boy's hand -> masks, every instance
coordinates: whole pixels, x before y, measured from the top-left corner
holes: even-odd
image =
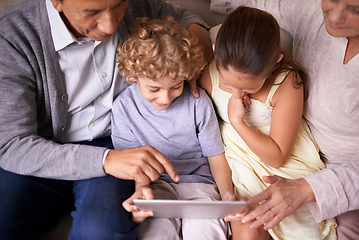
[[[154,199],[152,191],[149,187],[145,186],[136,186],[136,192],[129,198],[122,203],[122,205],[126,211],[131,212],[132,214],[132,218],[133,222],[138,223],[139,223],[143,222],[146,218],[154,215],[154,211],[142,211],[138,209],[136,205],[133,204],[133,200],[136,199]]]

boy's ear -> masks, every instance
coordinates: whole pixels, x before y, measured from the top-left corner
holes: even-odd
[[[278,63],[282,60],[283,56],[284,55],[280,53],[278,58],[277,63]]]

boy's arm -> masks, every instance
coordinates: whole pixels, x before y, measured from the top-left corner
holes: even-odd
[[[236,200],[236,199],[233,193],[233,186],[231,178],[232,174],[224,154],[223,151],[223,144],[219,127],[218,120],[215,113],[212,103],[210,99],[201,88],[200,90],[201,96],[197,101],[196,116],[198,134],[198,138],[201,145],[203,155],[207,156],[211,171],[214,179],[219,189],[221,196],[223,200]]]
[[[222,198],[222,200],[228,201],[232,201],[236,200],[236,198],[233,191],[232,174],[231,170],[228,164],[224,153],[217,155],[208,157],[208,159],[210,166],[211,172],[216,183],[219,189],[220,194]]]

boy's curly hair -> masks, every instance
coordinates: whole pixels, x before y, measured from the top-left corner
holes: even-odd
[[[119,71],[121,75],[125,76],[129,83],[136,82],[138,77],[142,77],[154,80],[160,77],[168,77],[171,79],[190,79],[205,68],[206,64],[203,52],[199,44],[198,39],[181,26],[171,17],[164,19],[158,19],[150,20],[147,18],[137,18],[135,22],[136,30],[124,43],[119,45],[118,50],[119,53],[117,58]]]

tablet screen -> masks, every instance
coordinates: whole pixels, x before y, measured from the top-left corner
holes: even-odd
[[[132,202],[141,210],[151,210],[155,212],[153,217],[162,218],[189,218],[208,219],[213,218],[217,219],[221,219],[229,215],[234,215],[242,212],[248,203],[245,201],[216,201],[174,200],[150,200],[136,199]]]

